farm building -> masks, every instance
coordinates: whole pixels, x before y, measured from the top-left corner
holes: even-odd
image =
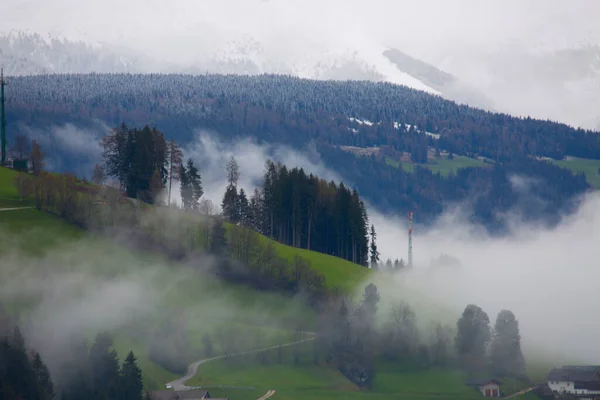
[[[214,400],[229,400],[227,399],[219,399],[211,397],[208,391],[204,390],[184,390],[180,391],[168,390],[162,390],[160,391],[155,391],[150,393],[150,398],[153,400],[203,400],[207,399]]]
[[[547,377],[547,382],[548,386],[555,394],[572,395],[582,399],[600,399],[600,366],[564,366],[561,368],[555,368],[550,371]]]
[[[479,379],[475,380],[467,381],[467,385],[472,387],[478,390],[483,396],[496,398],[500,397],[500,382],[495,379]]]

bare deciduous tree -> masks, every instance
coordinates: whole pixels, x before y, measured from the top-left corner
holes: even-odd
[[[40,146],[36,140],[32,140],[32,143],[30,157],[31,167],[35,175],[39,175],[43,171],[44,167],[44,154],[41,150]]]
[[[101,185],[105,182],[106,178],[106,175],[104,169],[101,165],[97,164],[96,164],[94,168],[93,174],[92,177],[92,182],[97,185]]]

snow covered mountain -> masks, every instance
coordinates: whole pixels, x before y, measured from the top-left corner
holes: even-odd
[[[317,79],[362,79],[393,82],[487,109],[556,120],[588,128],[597,128],[600,123],[600,27],[597,23],[600,3],[593,0],[566,2],[559,0],[508,0],[484,2],[477,0],[374,0],[367,2],[360,0],[219,0],[179,0],[172,2],[157,0],[3,0],[3,19],[0,30],[0,60],[9,74],[60,72],[172,72],[197,73],[214,72],[244,74],[279,73]]]

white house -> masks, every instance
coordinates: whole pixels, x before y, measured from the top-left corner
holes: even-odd
[[[550,371],[547,377],[548,387],[556,394],[561,394],[574,395],[582,399],[600,399],[600,366],[564,366],[561,368],[555,368]]]
[[[467,382],[467,385],[475,388],[480,391],[483,396],[488,397],[496,398],[500,397],[500,381],[493,379],[478,379]]]

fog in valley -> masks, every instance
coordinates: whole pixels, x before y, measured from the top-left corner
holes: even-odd
[[[84,42],[100,54],[114,54],[126,72],[182,72],[283,73],[318,79],[368,79],[394,82],[494,110],[565,122],[571,125],[600,130],[600,2],[580,0],[433,1],[285,0],[178,0],[174,3],[154,0],[102,1],[51,0],[3,0],[0,36],[26,32]],[[448,205],[442,216],[431,226],[421,226],[417,212],[413,232],[414,269],[392,276],[381,273],[370,278],[380,289],[382,310],[399,300],[406,301],[417,311],[417,318],[441,319],[454,327],[466,304],[476,304],[489,314],[492,326],[499,310],[511,309],[519,320],[525,356],[548,357],[554,362],[598,364],[600,324],[594,318],[599,305],[597,291],[600,232],[600,194],[592,191],[581,198],[578,210],[552,229],[523,222],[523,216],[509,213],[503,216],[512,228],[507,236],[491,237],[482,228],[466,223],[470,203]],[[216,262],[211,256],[197,255],[177,266],[158,258],[143,259],[129,250],[116,251],[113,241],[88,237],[55,246],[39,259],[33,257],[0,227],[3,252],[0,262],[0,303],[11,312],[28,309],[21,317],[25,336],[54,369],[74,335],[89,336],[99,331],[125,332],[131,337],[150,338],[152,328],[171,314],[194,320],[253,321],[288,328],[283,319],[296,316],[301,306],[258,300],[255,304],[221,287],[212,274]],[[218,132],[197,130],[194,141],[183,148],[185,159],[192,158],[202,176],[204,196],[218,213],[226,186],[226,163],[233,155],[242,173],[238,184],[249,196],[261,183],[267,159],[282,162],[289,168],[299,167],[326,180],[342,181],[341,175],[327,167],[311,143],[302,151],[285,146],[264,144],[247,137],[231,143],[220,142]],[[21,125],[22,132],[42,143],[49,171],[64,169],[58,149],[90,177],[93,166],[103,159],[99,140],[109,129],[99,121],[96,127],[82,129],[70,124],[35,130]],[[408,229],[406,215],[386,215],[367,203],[370,224],[375,226],[381,259],[408,258]],[[386,49],[395,49],[452,75],[452,83],[435,85],[384,55]],[[10,74],[28,73],[10,60],[37,60],[34,49],[5,47],[0,50],[0,64],[8,62]],[[540,202],[527,179],[515,174],[510,183],[518,187],[524,201]],[[67,63],[35,66],[45,72],[81,72]],[[180,204],[179,183],[173,182],[172,202]],[[127,232],[115,232],[113,239],[127,246]],[[198,270],[206,272],[206,280],[197,278]],[[266,294],[249,290],[257,298]],[[172,217],[173,227],[181,215]]]
[[[600,352],[593,350],[600,327],[589,320],[599,305],[594,288],[599,252],[596,244],[600,239],[600,194],[591,193],[581,200],[581,205],[575,214],[564,218],[557,227],[550,229],[521,222],[519,215],[505,215],[510,224],[512,233],[505,238],[489,237],[482,228],[464,222],[468,204],[457,205],[447,210],[432,227],[419,227],[419,214],[414,214],[413,243],[414,270],[410,273],[398,276],[393,286],[389,286],[389,277],[374,280],[382,287],[382,300],[406,300],[418,309],[419,302],[438,305],[441,310],[451,309],[455,314],[447,315],[448,323],[453,324],[467,304],[474,303],[482,307],[493,322],[500,309],[511,309],[520,321],[524,351],[535,349],[537,353],[550,357],[558,355],[571,357],[571,361],[594,363],[600,358]],[[313,152],[299,153],[289,148],[259,145],[250,140],[241,140],[232,145],[226,145],[215,140],[206,132],[199,132],[198,140],[185,150],[186,157],[190,156],[197,160],[209,160],[202,170],[206,196],[218,206],[225,190],[225,168],[227,160],[233,155],[239,162],[241,174],[240,185],[250,194],[263,175],[265,161],[270,158],[284,162],[289,167],[297,166],[328,180],[340,180],[339,175],[327,168]],[[400,258],[407,260],[408,248],[408,229],[406,216],[385,215],[368,205],[369,219],[375,226],[382,260]],[[535,193],[526,192],[527,180],[516,176],[512,179],[513,185],[522,185],[524,192],[536,202]]]

